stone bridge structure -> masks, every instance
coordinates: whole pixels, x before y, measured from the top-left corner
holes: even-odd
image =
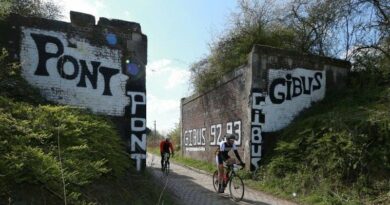
[[[332,89],[341,89],[345,84],[345,79],[350,68],[350,62],[330,58],[304,54],[260,45],[255,45],[248,57],[248,62],[223,77],[216,87],[205,92],[181,99],[181,144],[183,155],[211,162],[215,161],[215,149],[227,133],[235,133],[237,137],[236,142],[241,156],[253,171],[259,166],[263,155],[267,153],[271,144],[275,142],[275,137],[273,133],[286,127],[305,109],[309,108],[312,104],[323,99],[328,91]]]
[[[22,75],[31,85],[38,88],[46,99],[54,102],[88,109],[94,113],[109,116],[116,124],[123,138],[127,143],[128,150],[138,170],[144,169],[146,165],[146,104],[145,67],[147,63],[147,36],[142,33],[140,25],[137,23],[113,19],[99,18],[96,25],[94,16],[87,14],[70,11],[70,23],[66,22],[30,17],[28,18],[12,14],[1,27],[1,31],[5,33],[6,38],[1,40],[8,49],[15,60],[21,62]]]

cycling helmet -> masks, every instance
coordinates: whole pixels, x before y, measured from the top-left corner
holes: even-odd
[[[236,140],[237,139],[235,134],[227,134],[226,137],[227,140],[232,140],[230,139]]]

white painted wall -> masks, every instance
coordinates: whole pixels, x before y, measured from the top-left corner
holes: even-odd
[[[39,88],[44,96],[49,100],[64,104],[88,108],[97,113],[102,113],[114,116],[124,116],[124,107],[129,104],[130,100],[125,94],[125,86],[128,76],[122,74],[121,67],[121,51],[116,49],[111,49],[107,47],[96,47],[89,44],[88,40],[75,36],[69,36],[65,33],[23,27],[22,32],[21,49],[20,56],[22,64],[22,76],[31,84]],[[98,72],[97,88],[93,89],[89,81],[86,79],[86,87],[77,87],[80,75],[72,80],[65,79],[60,76],[57,70],[57,64],[58,58],[50,58],[46,63],[49,76],[40,76],[34,74],[39,60],[38,52],[36,44],[30,34],[41,34],[54,37],[60,40],[64,47],[64,51],[63,55],[68,55],[76,58],[81,69],[80,60],[86,60],[89,70],[92,70],[91,61],[99,61],[101,66],[112,68],[119,70],[118,74],[112,76],[110,80],[110,89],[113,96],[102,95],[104,88],[104,81],[102,73]],[[48,43],[45,48],[47,52],[55,53],[58,48],[54,43]],[[65,63],[64,68],[64,73],[73,73],[74,69],[71,63]],[[77,46],[75,48],[69,46],[69,42]]]
[[[265,115],[265,121],[264,126],[262,132],[270,132],[277,131],[285,127],[304,109],[310,107],[313,102],[317,102],[325,97],[326,85],[326,76],[325,71],[320,71],[310,70],[302,68],[298,68],[291,70],[280,70],[270,69],[268,73],[268,90],[273,81],[278,78],[282,78],[286,79],[286,75],[289,74],[293,77],[299,78],[303,77],[307,80],[306,85],[308,88],[308,78],[313,76],[317,73],[322,73],[322,78],[317,77],[321,85],[319,89],[313,91],[311,87],[311,94],[302,94],[296,97],[294,97],[290,100],[286,100],[280,104],[275,104],[271,102],[270,95],[270,90],[269,90],[265,99],[265,103],[262,110]],[[280,93],[278,92],[286,93],[286,86],[278,85],[275,89],[274,93]],[[313,78],[312,87],[318,84],[315,78],[314,80]],[[292,92],[293,86],[291,86],[290,92]]]

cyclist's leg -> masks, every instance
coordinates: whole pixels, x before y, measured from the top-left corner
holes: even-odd
[[[223,182],[224,170],[222,157],[221,157],[219,153],[216,157],[216,159],[218,167],[218,178],[219,188],[219,192],[223,192],[224,191],[223,186]]]
[[[161,169],[163,169],[164,157],[164,153],[163,152],[159,153],[161,154]]]

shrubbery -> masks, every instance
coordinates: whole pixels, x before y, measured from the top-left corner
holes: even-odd
[[[0,97],[0,179],[0,189],[1,197],[12,197],[12,190],[16,185],[25,183],[43,187],[59,196],[63,193],[63,179],[66,185],[67,196],[70,201],[75,201],[79,200],[80,191],[82,187],[107,174],[111,177],[121,177],[128,166],[129,159],[114,127],[110,122],[102,117],[92,115],[81,110],[63,106],[44,105],[36,107],[26,103],[14,102],[11,98]]]
[[[389,194],[390,172],[390,87],[378,87],[367,89],[352,89],[328,98],[323,102],[315,106],[298,119],[286,129],[280,133],[281,138],[267,164],[263,168],[261,185],[272,189],[283,190],[284,194],[296,192],[310,204],[353,204],[357,203],[380,204],[388,204],[390,200]]]

